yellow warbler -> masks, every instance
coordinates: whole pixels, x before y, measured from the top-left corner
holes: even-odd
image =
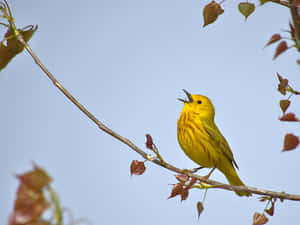
[[[179,144],[187,156],[202,167],[213,168],[211,172],[207,176],[208,178],[215,168],[219,169],[226,177],[230,184],[238,186],[244,185],[237,174],[234,165],[237,169],[238,167],[228,143],[219,130],[214,121],[215,112],[214,107],[209,98],[202,95],[193,95],[184,90],[189,100],[177,99],[185,103],[178,121],[177,128],[177,136]],[[250,196],[251,194],[244,192],[235,192],[240,196],[247,195],[245,196]]]

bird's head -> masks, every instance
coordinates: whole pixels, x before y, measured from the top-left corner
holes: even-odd
[[[195,114],[202,118],[213,119],[214,119],[214,116],[215,112],[214,107],[210,99],[205,96],[201,95],[195,95],[191,94],[187,91],[183,89],[183,90],[187,96],[187,100],[179,98],[177,99],[180,101],[184,102],[184,106],[182,112],[187,112]]]

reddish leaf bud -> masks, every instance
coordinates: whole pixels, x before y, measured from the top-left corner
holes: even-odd
[[[169,199],[174,197],[182,193],[183,187],[183,183],[178,183],[174,185],[173,186],[171,193],[171,195],[167,198]]]
[[[280,83],[278,85],[278,90],[281,94],[285,95],[288,87],[288,80],[284,78],[278,73],[277,72],[277,76],[278,78]]]
[[[265,46],[266,47],[280,40],[281,40],[281,38],[280,34],[274,34],[270,39]]]
[[[274,55],[273,60],[275,59],[281,54],[288,49],[286,41],[283,41],[279,43],[277,47]]]
[[[146,134],[146,147],[152,150],[153,148],[153,140],[150,134]]]
[[[188,189],[184,188],[181,193],[181,201],[186,200],[188,197],[188,193],[189,195]]]
[[[134,175],[141,175],[145,172],[146,168],[144,164],[144,162],[136,160],[133,160],[130,167],[131,176]]]

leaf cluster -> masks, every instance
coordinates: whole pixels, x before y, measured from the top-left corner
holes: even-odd
[[[52,180],[50,176],[41,168],[35,165],[33,170],[23,174],[16,176],[20,182],[17,192],[17,196],[15,201],[14,208],[9,220],[9,225],[50,225],[50,222],[42,219],[42,214],[52,205],[45,196],[44,191],[50,184]]]
[[[280,121],[287,122],[300,122],[300,121],[293,112],[286,113],[286,112],[289,107],[291,103],[290,98],[294,95],[299,95],[300,93],[300,92],[293,89],[289,84],[289,83],[288,79],[284,78],[278,73],[277,72],[277,76],[279,81],[278,88],[277,88],[280,93],[285,96],[288,92],[290,94],[288,98],[280,100],[279,104],[283,114],[279,119]],[[299,144],[299,137],[293,134],[289,133],[287,133],[284,138],[284,142],[282,151],[288,151],[296,149]]]

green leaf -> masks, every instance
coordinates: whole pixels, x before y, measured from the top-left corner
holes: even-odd
[[[255,9],[255,5],[253,3],[245,2],[241,2],[240,4],[239,2],[238,8],[240,12],[245,18],[246,21],[248,17],[253,13]]]

